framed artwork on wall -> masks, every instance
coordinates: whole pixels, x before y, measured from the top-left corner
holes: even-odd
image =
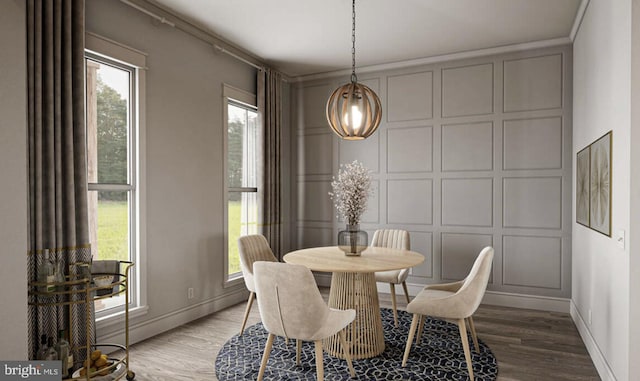
[[[577,153],[576,162],[576,222],[585,226],[589,227],[590,217],[590,146],[588,146]]]
[[[580,151],[576,155],[576,222],[605,235],[611,237],[611,209],[612,161],[612,130],[604,135]]]
[[[597,231],[610,237],[611,235],[611,187],[612,183],[611,178],[612,172],[611,168],[612,148],[612,132],[610,131],[590,145],[590,202],[589,227]]]

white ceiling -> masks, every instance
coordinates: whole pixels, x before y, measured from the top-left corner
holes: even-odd
[[[569,37],[581,0],[357,0],[356,5],[356,67],[376,65],[509,45]],[[289,76],[299,76],[351,68],[351,0],[151,0],[156,4],[208,30],[251,53]]]

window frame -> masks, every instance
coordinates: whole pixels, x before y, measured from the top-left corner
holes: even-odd
[[[228,174],[228,129],[229,105],[233,105],[253,110],[258,114],[257,100],[256,95],[223,83],[223,171],[224,175],[223,188],[223,238],[223,251],[224,255],[223,262],[224,280],[223,284],[224,288],[233,287],[243,283],[244,281],[242,271],[229,275],[229,232],[228,214],[229,192],[255,193],[260,200],[260,187],[258,183],[255,187],[229,187]],[[261,129],[258,124],[256,131],[257,137],[257,142],[261,141],[260,133]],[[258,180],[261,175],[258,174]]]
[[[136,100],[137,88],[137,70],[134,66],[122,63],[105,56],[100,56],[90,52],[85,52],[85,60],[89,60],[121,70],[129,73],[129,99],[127,112],[127,121],[129,129],[127,133],[127,183],[95,183],[87,182],[87,190],[91,192],[112,191],[127,192],[128,216],[128,241],[129,260],[135,263],[137,256],[137,246],[138,236],[136,228],[138,219],[137,196],[137,185],[138,181],[136,161],[138,157],[137,152],[137,124],[136,120],[137,110]],[[139,286],[137,280],[137,275],[135,271],[130,275],[128,282],[130,297],[130,307],[137,307],[139,303],[137,299]],[[95,313],[97,319],[107,316],[124,312],[124,303],[112,307],[108,307]]]
[[[88,190],[117,190],[128,190],[132,188],[129,199],[129,220],[130,258],[135,264],[132,268],[132,273],[130,288],[132,299],[129,308],[129,320],[145,315],[148,311],[147,295],[146,208],[146,163],[143,159],[146,155],[146,53],[93,33],[87,32],[85,36],[85,58],[101,61],[105,61],[106,64],[133,69],[131,81],[135,83],[130,89],[130,110],[129,121],[131,125],[129,141],[128,166],[129,176],[136,176],[133,185],[115,184],[88,184]],[[125,318],[124,304],[121,308],[111,308],[96,314],[96,327],[98,336],[103,336],[108,328],[120,324]],[[128,179],[128,184],[132,184],[133,179]]]

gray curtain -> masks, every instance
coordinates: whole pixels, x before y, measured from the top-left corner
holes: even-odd
[[[91,258],[88,229],[85,126],[84,117],[84,0],[28,0],[27,13],[28,110],[29,234],[28,279],[33,282],[43,261],[43,250],[49,248],[51,260],[61,261],[66,273],[75,272],[76,268],[67,265],[81,261],[89,262]],[[29,318],[29,342],[30,358],[35,358],[41,335],[57,337],[57,329],[69,330],[72,348],[94,339],[86,336],[87,315],[91,315],[91,308],[81,303],[62,306],[34,306],[35,301],[43,302],[30,295]],[[74,297],[59,295],[56,302],[72,302]],[[83,358],[82,351],[74,354],[78,360]]]
[[[262,234],[267,238],[272,250],[278,259],[282,259],[281,208],[281,168],[282,106],[282,74],[270,69],[265,69],[258,72],[258,106],[262,121],[263,135],[262,154],[263,158],[262,177],[262,200],[261,204],[262,212]]]

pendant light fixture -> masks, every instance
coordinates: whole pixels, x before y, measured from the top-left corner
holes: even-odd
[[[357,82],[357,78],[355,70],[355,0],[352,0],[352,67],[351,82],[336,89],[329,98],[326,108],[326,116],[329,123],[334,132],[343,139],[350,140],[359,140],[367,138],[375,132],[380,124],[382,113],[381,101],[374,91],[365,85]]]

